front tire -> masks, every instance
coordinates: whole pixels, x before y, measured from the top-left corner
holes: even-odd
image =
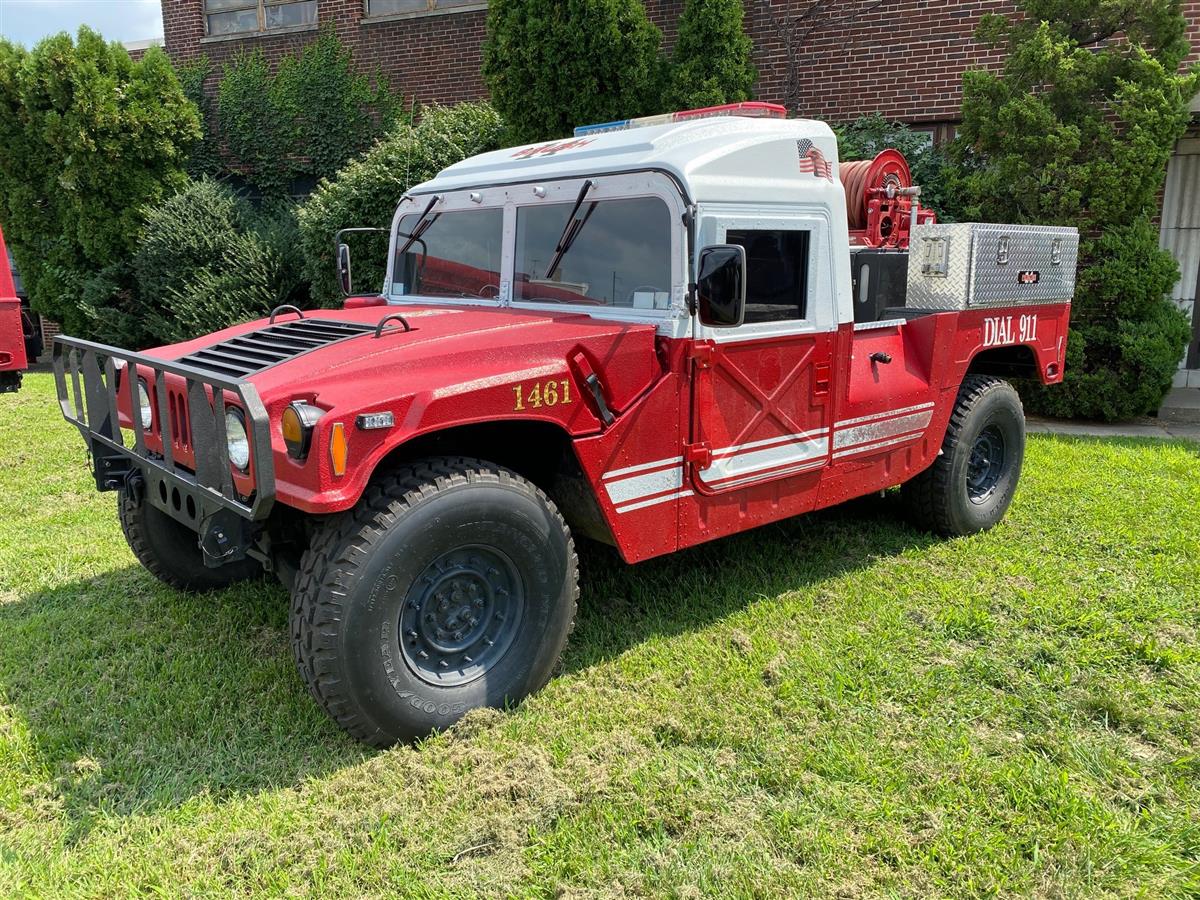
[[[227,587],[238,582],[260,577],[264,574],[261,564],[249,558],[212,568],[205,565],[197,534],[145,500],[137,501],[126,488],[118,491],[118,514],[121,527],[131,551],[142,565],[159,580],[172,587],[185,592],[202,593]]]
[[[910,515],[920,527],[947,536],[967,535],[990,529],[1002,519],[1011,502],[1020,476],[1025,446],[1025,420],[1019,396],[1010,383],[991,376],[970,375],[963,380],[940,453],[931,466],[902,487],[902,495]]]
[[[354,509],[319,524],[301,561],[292,607],[292,642],[298,668],[315,699],[339,725],[357,739],[379,748],[414,739],[451,725],[473,708],[506,706],[539,689],[549,680],[573,624],[578,592],[577,558],[568,528],[552,502],[537,487],[511,471],[479,460],[438,458],[408,465],[372,484]]]

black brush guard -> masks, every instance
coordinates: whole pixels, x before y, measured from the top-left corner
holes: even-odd
[[[64,418],[80,430],[91,454],[97,488],[103,492],[128,487],[141,502],[148,502],[197,533],[206,563],[215,566],[244,558],[253,543],[255,524],[266,519],[276,498],[269,418],[255,387],[247,381],[194,366],[70,337],[55,337],[52,359],[58,399]],[[235,488],[227,446],[225,407],[230,400],[243,410],[249,438],[255,487],[251,497],[240,496]],[[186,420],[175,425],[184,430],[196,463],[194,473],[176,465],[172,433],[173,417],[166,376],[170,374],[185,380]],[[151,370],[162,454],[148,451],[133,383],[139,367]],[[128,447],[118,423],[117,390],[129,391],[134,446]],[[125,362],[123,383],[118,386],[117,361]]]

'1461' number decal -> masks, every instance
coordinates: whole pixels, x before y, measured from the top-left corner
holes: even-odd
[[[561,404],[566,405],[572,402],[570,383],[568,380],[557,381],[535,382],[530,385],[517,384],[513,388],[515,398],[514,410],[519,411],[528,408],[552,407]]]

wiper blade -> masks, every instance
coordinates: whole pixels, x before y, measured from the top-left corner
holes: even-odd
[[[402,247],[398,250],[397,257],[402,257],[422,236],[437,219],[437,215],[430,217],[430,213],[433,208],[441,199],[440,195],[433,195],[431,199],[410,231],[407,236],[407,240]]]
[[[554,255],[543,277],[546,280],[551,280],[560,263],[595,208],[596,204],[592,204],[587,214],[581,219],[577,218],[578,211],[582,205],[587,194],[594,185],[593,181],[589,179],[584,181],[562,233],[556,245]]]

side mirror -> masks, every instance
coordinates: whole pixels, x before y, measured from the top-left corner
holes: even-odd
[[[728,244],[708,246],[702,250],[699,259],[697,283],[698,307],[701,323],[707,326],[724,328],[740,326],[743,322],[746,302],[747,267],[745,249],[741,245]]]
[[[337,273],[339,285],[343,294],[348,296],[351,292],[352,279],[351,272],[351,259],[349,246],[345,243],[339,243],[337,247]]]

